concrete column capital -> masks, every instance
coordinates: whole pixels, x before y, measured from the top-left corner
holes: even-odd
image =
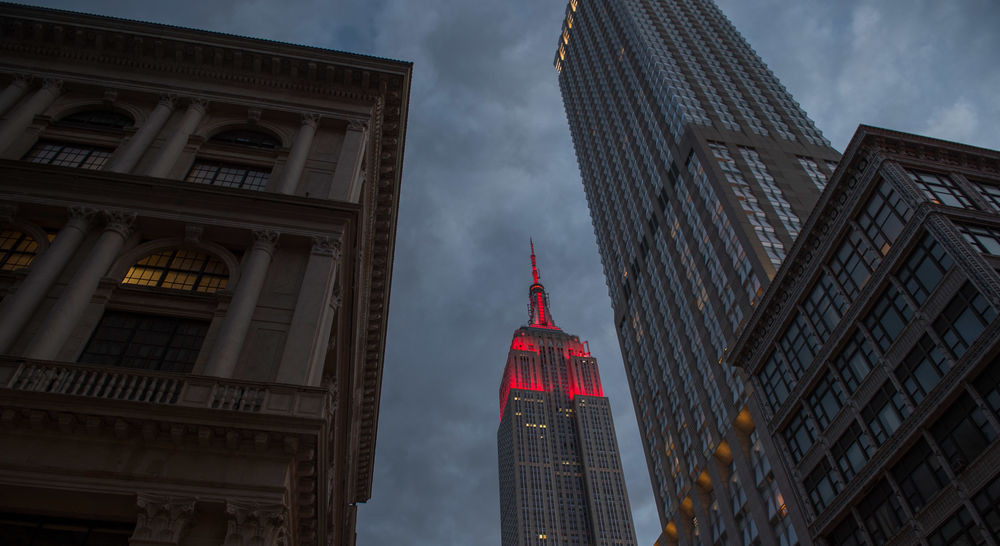
[[[33,80],[34,78],[32,75],[23,73],[16,73],[14,77],[10,84],[10,85],[22,88],[27,88]]]
[[[252,232],[253,240],[252,248],[255,250],[259,249],[265,251],[269,254],[272,254],[280,235],[277,231],[263,229],[265,230],[256,230]]]
[[[162,106],[163,107],[172,110],[176,105],[178,101],[178,96],[175,94],[164,94],[160,96],[157,105],[158,107]]]
[[[347,128],[348,130],[362,132],[368,129],[368,122],[359,120],[349,120]]]
[[[52,78],[44,78],[43,83],[42,90],[46,90],[54,92],[60,92],[64,84],[63,80]]]
[[[69,218],[67,222],[67,226],[74,227],[78,229],[85,230],[89,228],[95,216],[99,211],[95,208],[82,205],[73,205],[68,208]]]
[[[191,522],[196,502],[195,498],[185,497],[170,497],[139,492],[137,500],[138,514],[136,527],[129,544],[136,545],[177,545]]]
[[[335,238],[324,236],[313,236],[311,252],[313,254],[328,256],[332,256],[338,262],[341,258],[341,242],[339,238]]]
[[[188,110],[196,111],[200,114],[204,114],[207,110],[210,103],[207,99],[195,97],[189,99]]]
[[[135,212],[118,209],[106,209],[101,211],[105,221],[105,230],[117,232],[123,239],[127,239],[131,235],[136,214]]]
[[[311,113],[304,113],[301,117],[301,125],[304,127],[310,127],[308,128],[316,129],[318,125],[322,118],[321,114]]]
[[[223,546],[244,546],[263,545],[288,546],[287,513],[287,508],[279,504],[269,505],[231,501],[227,501],[226,510],[228,517],[227,533]]]

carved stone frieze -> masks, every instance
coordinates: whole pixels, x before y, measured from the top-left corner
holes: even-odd
[[[267,505],[234,501],[228,501],[226,508],[228,519],[227,532],[223,546],[289,546],[287,514],[287,507],[277,504]]]
[[[253,240],[253,248],[259,248],[269,252],[272,252],[279,238],[280,234],[278,231],[264,229],[262,230],[255,230],[252,232]]]
[[[311,253],[314,254],[326,256],[332,256],[335,260],[340,261],[341,259],[341,243],[339,238],[334,238],[323,236],[312,236],[312,244]]]
[[[173,545],[179,544],[193,517],[196,499],[188,497],[170,497],[147,493],[139,493],[137,498],[138,514],[136,528],[129,542],[134,546]]]

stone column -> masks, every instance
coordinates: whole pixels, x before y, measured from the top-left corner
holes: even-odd
[[[110,171],[123,173],[131,171],[142,155],[148,148],[151,142],[160,131],[174,110],[174,99],[170,97],[163,97],[143,124],[130,139],[123,144],[105,168]]]
[[[7,352],[27,322],[39,303],[45,296],[53,283],[78,248],[90,226],[90,221],[96,210],[82,207],[71,207],[70,218],[47,249],[33,261],[23,282],[17,287],[17,291],[8,295],[0,305],[0,353]]]
[[[287,508],[280,504],[273,504],[269,505],[254,503],[227,501],[226,512],[228,516],[227,532],[223,546],[288,546]]]
[[[0,115],[5,112],[19,100],[29,87],[30,81],[27,77],[19,75],[0,93]]]
[[[136,528],[129,542],[130,546],[175,546],[179,544],[191,521],[194,511],[196,500],[191,498],[168,497],[143,493],[139,493],[137,498],[138,514]]]
[[[282,177],[276,189],[279,193],[290,194],[295,194],[310,150],[320,117],[314,114],[307,114],[302,116],[302,123],[293,143],[288,159],[285,165]]]
[[[131,232],[131,225],[135,218],[134,213],[117,210],[104,212],[107,222],[103,232],[65,289],[60,298],[49,312],[43,325],[33,338],[24,356],[35,359],[50,360],[55,359],[85,310],[100,282],[118,255]]]
[[[346,188],[346,197],[349,202],[359,202],[361,188],[360,173],[364,151],[365,138],[367,130],[367,123],[352,121],[348,125],[338,159],[331,190],[336,194]]]
[[[37,115],[43,113],[55,100],[61,92],[62,82],[57,80],[45,80],[43,86],[38,90],[23,104],[12,110],[10,116],[0,126],[0,152],[4,151],[22,135]]]
[[[188,107],[179,125],[172,134],[170,134],[163,148],[146,175],[156,177],[166,177],[174,166],[190,137],[197,128],[207,109],[207,102],[202,100],[193,100]]]
[[[278,382],[291,384],[319,386],[330,336],[330,329],[335,309],[332,301],[337,269],[341,260],[340,241],[324,237],[314,237],[312,249],[300,289],[277,377]]]
[[[254,242],[248,256],[242,266],[239,281],[209,356],[205,374],[222,377],[231,377],[238,361],[267,273],[278,237],[278,233],[266,230],[253,232]]]

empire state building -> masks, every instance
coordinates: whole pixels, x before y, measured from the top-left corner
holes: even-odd
[[[533,246],[531,256],[533,281],[530,290],[530,322],[514,332],[499,392],[501,420],[498,431],[498,440],[502,542],[504,546],[538,544],[637,545],[609,402],[603,395],[596,359],[591,356],[587,344],[556,326],[549,308],[548,295],[540,282]]]

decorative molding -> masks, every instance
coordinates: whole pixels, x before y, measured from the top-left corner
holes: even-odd
[[[304,113],[301,117],[301,122],[302,126],[307,126],[311,127],[315,129],[318,125],[322,118],[321,114],[315,113]]]
[[[261,249],[268,252],[272,252],[279,238],[280,234],[279,232],[274,230],[263,229],[252,231],[253,241],[252,247],[255,249]]]
[[[331,256],[337,261],[340,261],[342,257],[341,250],[341,242],[339,238],[333,238],[325,236],[312,236],[312,242],[311,253],[316,255]]]
[[[196,499],[188,497],[170,497],[147,493],[139,493],[137,498],[138,514],[136,528],[129,542],[134,546],[138,544],[147,545],[177,545],[190,524],[194,513]]]
[[[223,546],[288,546],[289,540],[287,525],[287,510],[285,506],[278,504],[267,505],[234,501],[226,501],[226,512],[229,517],[226,537]]]
[[[123,239],[127,239],[131,234],[133,230],[133,224],[137,216],[135,212],[118,209],[106,209],[101,211],[105,219],[105,230],[114,231],[120,234]]]
[[[191,244],[201,244],[201,239],[204,233],[204,227],[199,225],[190,224],[185,226],[185,231],[184,242]]]
[[[16,204],[8,203],[2,203],[0,206],[0,223],[12,223],[17,214],[18,210],[18,206]]]

